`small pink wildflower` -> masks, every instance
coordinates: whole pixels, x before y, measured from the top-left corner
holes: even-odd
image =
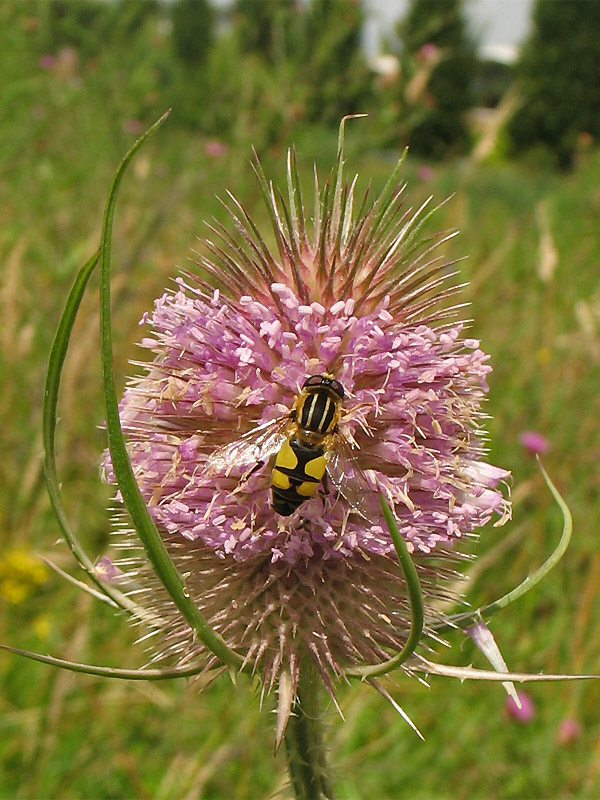
[[[134,135],[138,135],[144,130],[144,126],[140,120],[134,118],[126,119],[123,124],[123,128],[125,132]]]
[[[423,45],[419,50],[419,55],[423,60],[428,62],[434,60],[438,57],[439,53],[439,48],[433,42],[428,42]]]
[[[51,54],[44,54],[38,59],[38,63],[41,68],[45,70],[49,70],[53,68],[56,62],[55,56]]]
[[[312,225],[304,210],[295,157],[288,157],[288,196],[285,201],[255,166],[273,225],[269,241],[232,195],[228,206],[232,227],[215,223],[201,246],[195,270],[182,275],[141,322],[150,328],[140,345],[155,356],[124,393],[121,416],[137,481],[190,594],[215,631],[262,674],[264,690],[273,689],[283,669],[296,684],[301,660],[311,658],[330,692],[345,666],[381,661],[403,646],[410,628],[409,601],[395,551],[378,504],[378,488],[395,512],[400,531],[413,555],[427,601],[427,624],[441,618],[432,601],[446,597],[445,585],[454,578],[454,546],[495,517],[502,522],[510,509],[498,486],[509,473],[486,462],[480,405],[487,391],[488,357],[455,317],[460,306],[447,306],[454,291],[452,266],[433,252],[443,237],[419,244],[418,229],[425,209],[402,209],[404,186],[391,181],[379,199],[355,202],[355,184],[343,183],[341,153],[331,179],[319,190]],[[232,463],[216,474],[206,466],[213,451],[288,413],[307,378],[329,372],[343,385],[345,397],[340,429],[355,446],[356,462],[367,478],[372,512],[366,520],[341,495],[313,496],[288,517],[276,515],[271,504],[271,463]],[[163,622],[166,646],[157,657],[174,656],[181,664],[203,652],[148,566],[134,551],[117,564],[134,575],[137,602],[145,602]],[[107,475],[114,479],[107,456]]]
[[[205,142],[204,150],[206,155],[212,158],[218,158],[222,157],[227,154],[229,148],[227,144],[215,139],[211,139]]]
[[[523,431],[519,438],[522,447],[529,453],[542,455],[546,453],[550,446],[548,439],[541,434],[535,431]]]
[[[121,569],[118,568],[111,559],[106,556],[103,556],[97,560],[94,569],[96,576],[102,580],[107,582],[111,582],[117,580],[123,574]]]
[[[573,744],[581,736],[582,730],[580,723],[575,719],[571,717],[567,717],[561,721],[558,727],[557,734],[557,742],[562,746],[567,746]]]
[[[506,710],[509,716],[518,722],[524,724],[528,723],[535,717],[535,707],[531,696],[525,692],[519,690],[518,694],[521,704],[521,708],[518,707],[515,701],[512,697],[507,697],[505,705]]]
[[[429,182],[434,179],[435,174],[433,169],[428,165],[421,165],[419,168],[417,173],[420,180],[424,182]]]

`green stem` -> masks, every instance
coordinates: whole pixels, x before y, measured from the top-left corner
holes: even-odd
[[[305,659],[301,664],[295,704],[286,729],[285,742],[290,779],[296,800],[331,800],[333,795],[327,771],[322,717],[324,713],[324,707],[322,703],[322,684],[315,668],[309,659]]]

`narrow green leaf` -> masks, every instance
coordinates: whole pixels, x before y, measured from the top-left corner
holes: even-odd
[[[222,661],[229,666],[240,667],[243,662],[242,658],[228,647],[220,636],[212,630],[190,597],[183,580],[173,564],[141,494],[131,466],[125,440],[121,428],[117,396],[113,374],[113,357],[110,300],[110,252],[114,214],[119,186],[126,168],[144,142],[163,124],[169,112],[166,113],[137,141],[124,158],[118,168],[109,193],[104,216],[100,250],[100,314],[102,365],[108,438],[113,470],[125,504],[149,559],[157,575],[169,593],[173,601],[199,639]]]
[[[101,592],[120,608],[132,611],[133,603],[114,587],[102,583],[95,572],[93,563],[87,555],[70,525],[62,499],[62,495],[57,473],[55,446],[55,434],[57,422],[57,407],[62,371],[75,319],[84,293],[91,275],[99,260],[99,250],[80,269],[70,292],[54,338],[49,358],[43,401],[42,422],[43,463],[47,489],[62,535],[78,562]]]
[[[569,545],[573,528],[572,517],[568,506],[554,485],[538,458],[538,465],[542,473],[544,480],[561,511],[563,519],[563,527],[561,536],[557,546],[549,557],[535,572],[528,576],[515,588],[494,602],[470,612],[452,615],[448,617],[449,627],[462,626],[484,615],[488,617],[502,609],[522,596],[540,582],[546,575],[563,557]],[[436,629],[447,626],[436,626]]]
[[[69,295],[54,338],[49,358],[44,394],[42,416],[42,429],[44,453],[43,461],[48,491],[53,508],[64,536],[74,555],[96,584],[100,583],[94,575],[93,565],[71,531],[62,500],[57,474],[55,455],[55,433],[57,421],[56,414],[61,375],[75,318],[89,279],[99,259],[99,250],[84,265],[79,271]]]
[[[175,667],[162,669],[149,669],[131,670],[92,665],[66,660],[0,644],[0,649],[9,652],[43,663],[75,672],[103,677],[115,678],[129,680],[143,680],[156,681],[182,677],[189,677],[197,675],[204,670],[204,666]]]
[[[407,586],[412,618],[410,631],[403,649],[388,661],[372,666],[356,667],[345,670],[345,674],[349,676],[372,678],[390,672],[403,664],[414,652],[421,638],[424,625],[424,601],[417,572],[404,540],[399,531],[393,513],[380,493],[380,502],[384,517],[400,563]]]
[[[67,581],[78,588],[80,590],[89,594],[99,600],[109,605],[114,608],[120,607],[108,596],[103,591],[101,592],[84,582],[79,580],[72,576],[49,559],[42,555],[40,555],[41,560],[51,569]]]
[[[563,528],[560,540],[555,550],[550,556],[534,573],[530,575],[517,587],[489,605],[480,610],[487,615],[495,613],[523,595],[541,581],[552,568],[561,560],[567,549],[571,538],[573,525],[570,509],[552,482],[538,458],[538,464],[547,485],[561,511],[563,519]]]

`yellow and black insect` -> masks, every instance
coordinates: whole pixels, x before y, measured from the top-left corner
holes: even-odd
[[[341,383],[328,374],[310,376],[305,382],[289,413],[257,427],[235,441],[217,448],[208,459],[209,471],[228,471],[236,466],[254,465],[252,471],[262,466],[266,459],[276,453],[271,480],[272,507],[274,511],[283,516],[290,516],[323,485],[323,495],[328,494],[328,476],[339,492],[359,514],[368,519],[368,501],[374,493],[356,462],[352,446],[339,430],[345,393]]]

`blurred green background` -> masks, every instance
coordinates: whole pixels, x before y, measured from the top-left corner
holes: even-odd
[[[405,171],[410,205],[455,194],[435,217],[436,228],[459,228],[462,234],[447,245],[448,257],[462,256],[473,329],[494,364],[488,405],[491,461],[513,471],[514,520],[504,528],[484,530],[476,551],[484,555],[468,591],[471,602],[479,605],[504,594],[544,560],[558,539],[561,519],[531,457],[519,442],[523,430],[539,431],[550,443],[543,462],[572,509],[576,533],[566,557],[546,581],[494,620],[493,631],[512,670],[600,673],[599,421],[600,301],[600,167],[597,56],[600,28],[596,2],[537,2],[532,36],[517,65],[482,63],[459,1],[416,0],[389,39],[385,69],[369,63],[360,46],[366,10],[358,2],[326,0],[310,3],[240,0],[228,9],[203,2],[5,2],[0,5],[0,412],[0,642],[85,662],[134,668],[145,663],[145,651],[126,621],[44,568],[40,553],[76,575],[49,508],[41,468],[40,416],[46,358],[75,270],[97,247],[103,205],[115,166],[139,133],[171,106],[172,117],[136,159],[120,194],[114,245],[115,364],[121,387],[138,353],[139,320],[185,262],[205,219],[224,216],[216,196],[231,188],[257,220],[268,223],[249,163],[255,145],[268,175],[283,182],[286,146],[294,142],[309,186],[313,160],[325,174],[335,155],[337,124],[344,113],[368,111],[369,118],[347,126],[348,170],[380,189],[406,143],[412,147]],[[201,694],[181,680],[158,684],[115,682],[68,673],[1,653],[0,658],[0,798],[257,798],[287,795],[284,758],[272,756],[274,715],[268,702],[262,713],[245,677],[236,688],[223,678]],[[535,712],[527,724],[509,717],[500,685],[432,678],[429,689],[405,678],[388,687],[426,737],[422,743],[384,700],[364,686],[341,688],[344,723],[329,709],[331,757],[339,798],[591,798],[600,796],[600,684],[536,684],[526,688]],[[93,280],[74,333],[63,381],[58,438],[59,467],[69,514],[90,552],[99,555],[109,549],[108,491],[97,475],[103,446],[96,285]],[[472,644],[457,634],[434,656],[449,663],[487,666]],[[564,720],[578,722],[576,736],[565,736]]]

